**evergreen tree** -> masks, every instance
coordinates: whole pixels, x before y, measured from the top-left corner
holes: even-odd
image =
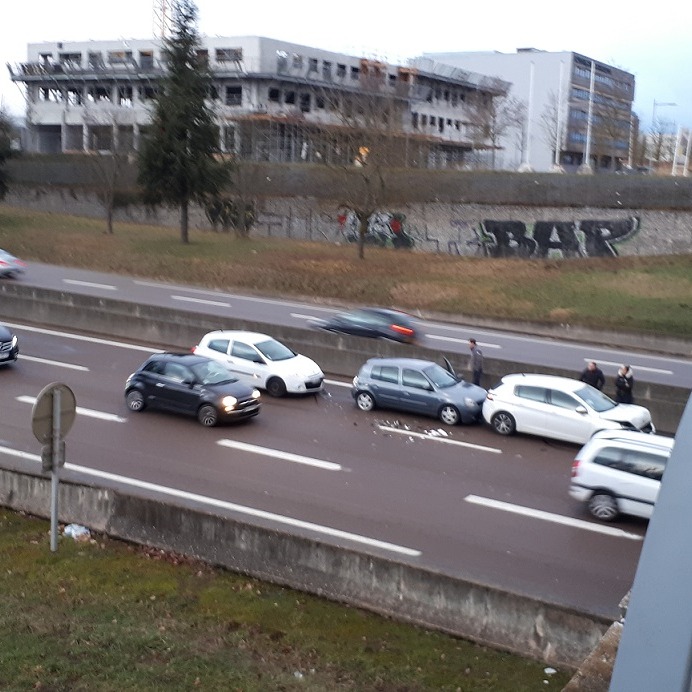
[[[214,123],[213,114],[205,100],[210,91],[212,77],[209,68],[198,59],[200,43],[196,27],[197,11],[195,3],[190,0],[177,0],[174,6],[172,38],[164,39],[166,66],[166,75],[159,84],[155,101],[155,111],[150,132],[144,141],[140,152],[138,181],[143,188],[145,201],[151,204],[165,204],[179,208],[181,241],[188,244],[189,206],[193,201],[203,205],[208,199],[217,197],[230,180],[230,164],[218,160],[218,129]]]
[[[13,124],[11,119],[7,112],[0,108],[0,201],[4,198],[8,190],[9,175],[6,169],[7,162],[15,153],[11,147],[13,128]]]

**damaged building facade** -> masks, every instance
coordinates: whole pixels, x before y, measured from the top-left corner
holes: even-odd
[[[397,159],[389,164],[433,168],[462,168],[475,152],[491,147],[468,117],[468,104],[504,97],[510,85],[500,79],[483,76],[424,57],[396,66],[380,60],[345,55],[261,37],[201,37],[198,58],[210,68],[214,81],[208,100],[218,122],[220,150],[247,160],[281,162],[332,163],[356,162],[366,154],[353,135],[354,129],[371,127],[364,114],[381,113],[377,127],[388,129],[396,142]],[[28,45],[28,61],[9,67],[13,82],[23,84],[27,98],[25,151],[42,153],[62,153],[125,148],[136,150],[151,121],[155,96],[166,67],[161,39],[38,43]]]

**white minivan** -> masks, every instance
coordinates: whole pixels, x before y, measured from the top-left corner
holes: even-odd
[[[674,439],[660,435],[633,431],[604,430],[594,434],[578,453],[573,463],[569,494],[575,499],[585,503],[593,516],[603,521],[612,521],[621,514],[626,514],[649,519],[652,515],[666,465],[674,444]]]

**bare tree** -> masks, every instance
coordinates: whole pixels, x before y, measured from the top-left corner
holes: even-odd
[[[548,93],[544,109],[540,116],[540,126],[542,133],[544,142],[548,145],[553,153],[553,159],[559,166],[560,162],[560,153],[564,145],[565,121],[565,113],[561,112],[561,104],[557,93],[551,90]]]
[[[508,95],[498,97],[487,93],[477,92],[476,96],[467,105],[467,117],[473,133],[474,149],[481,149],[489,147],[491,152],[491,167],[494,171],[496,165],[496,153],[501,147],[502,142],[513,131],[522,143],[527,107],[524,101]]]
[[[617,167],[628,157],[630,136],[631,116],[629,108],[613,99],[607,99],[603,103],[599,103],[594,110],[594,118],[592,128],[592,153],[610,161],[613,167]]]

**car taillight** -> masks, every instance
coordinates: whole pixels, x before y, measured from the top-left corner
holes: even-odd
[[[487,399],[492,401],[493,399],[494,401],[494,396],[492,392],[490,391],[489,390],[486,396]]]
[[[414,330],[410,328],[394,324],[392,324],[391,329],[396,332],[405,336],[414,336]]]
[[[577,458],[572,464],[572,469],[571,474],[572,478],[576,478],[578,474],[578,470],[580,462]]]

